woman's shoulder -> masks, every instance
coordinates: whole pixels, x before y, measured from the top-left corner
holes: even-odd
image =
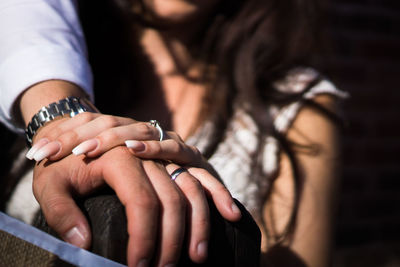
[[[279,91],[283,93],[301,93],[306,90],[304,97],[307,98],[311,98],[318,94],[325,93],[334,95],[345,99],[348,95],[347,93],[340,90],[335,86],[331,80],[317,70],[313,68],[309,67],[296,67],[289,70],[285,77],[277,81],[273,84],[275,88]]]
[[[272,104],[268,107],[268,111],[272,117],[275,129],[281,133],[287,132],[303,106],[309,101],[318,98],[322,95],[337,99],[345,99],[349,97],[348,93],[337,88],[332,81],[313,68],[307,67],[297,67],[290,70],[284,78],[274,83],[274,87],[280,92],[286,94],[298,94],[298,97],[294,100],[283,105],[279,104]]]

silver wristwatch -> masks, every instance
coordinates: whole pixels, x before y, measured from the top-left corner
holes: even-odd
[[[58,117],[68,116],[73,117],[79,114],[87,111],[92,112],[98,112],[98,110],[88,101],[83,98],[73,97],[68,97],[57,102],[52,103],[49,105],[41,108],[39,112],[34,115],[28,125],[25,131],[27,144],[30,148],[32,145],[32,140],[38,129],[46,123],[53,120]]]

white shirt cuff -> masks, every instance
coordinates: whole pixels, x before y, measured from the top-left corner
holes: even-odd
[[[93,93],[92,84],[93,82],[91,70],[87,59],[79,53],[73,50],[67,50],[63,47],[55,45],[48,45],[44,46],[31,46],[11,56],[0,64],[0,97],[0,120],[4,123],[11,129],[17,132],[22,132],[22,125],[17,126],[15,120],[12,116],[12,112],[13,104],[19,95],[25,90],[31,86],[42,81],[55,79],[60,80],[64,80],[75,84],[84,90],[93,101]],[[14,98],[14,101],[9,100]]]

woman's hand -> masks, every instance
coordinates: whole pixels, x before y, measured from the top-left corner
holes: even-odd
[[[159,140],[159,133],[157,129],[144,122],[138,122],[129,118],[107,115],[96,113],[84,112],[72,118],[62,118],[48,123],[39,129],[34,139],[34,144],[27,154],[27,158],[39,161],[45,158],[55,161],[71,154],[72,149],[80,143],[86,140],[98,137],[96,140],[103,143],[111,143],[115,138],[119,139],[117,135],[124,131],[131,130],[130,134],[141,140]],[[130,128],[122,127],[126,125],[130,125]]]
[[[164,142],[160,142],[146,143],[152,148],[145,151],[146,145],[137,141],[160,140],[160,134],[157,129],[146,122],[139,122],[129,118],[107,115],[96,113],[84,112],[72,118],[63,118],[47,124],[39,129],[34,139],[34,144],[28,152],[26,156],[30,159],[34,159],[39,161],[45,158],[55,161],[67,156],[72,152],[76,155],[84,154],[88,157],[96,157],[117,146],[124,145],[126,140],[129,140],[127,144],[135,154],[142,155],[142,157],[150,159],[154,156],[159,159],[169,160],[179,164],[190,164],[191,166],[205,168],[214,174],[216,174],[208,163],[204,161],[199,151],[194,146],[187,146],[175,132],[169,131],[164,133]]]

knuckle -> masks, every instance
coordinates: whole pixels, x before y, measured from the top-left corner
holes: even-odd
[[[106,144],[112,143],[119,138],[119,137],[114,128],[110,128],[112,129],[109,129],[99,135],[98,138],[102,140],[103,143]]]
[[[231,196],[229,191],[223,184],[217,183],[219,184],[215,185],[215,191],[219,193],[218,194],[224,195],[228,195]]]
[[[125,125],[129,125],[132,124],[137,123],[137,121],[133,119],[128,117],[125,117],[123,118],[124,122],[123,124]]]
[[[188,195],[195,195],[200,193],[201,195],[203,192],[203,187],[201,183],[195,178],[188,179],[190,178],[184,180],[187,181],[187,182],[184,187],[184,189]]]
[[[180,251],[182,245],[180,241],[175,239],[173,241],[168,244],[169,250],[170,250],[172,255],[171,255],[168,257],[172,259],[168,260],[174,262],[178,257],[177,252]]]
[[[196,223],[196,227],[201,229],[205,229],[209,228],[209,219],[207,214],[203,214],[201,217],[200,215],[198,219],[197,217]]]
[[[160,147],[159,143],[155,143],[157,144],[153,144],[151,147],[152,154],[157,155],[161,154],[162,150],[161,145]]]
[[[183,195],[177,191],[175,191],[175,192],[168,195],[165,200],[167,205],[169,205],[174,208],[180,210],[180,212],[184,212],[184,211],[186,208],[186,201]]]
[[[74,118],[79,119],[82,124],[83,124],[87,123],[91,121],[95,118],[95,114],[91,112],[85,112],[81,113],[74,117]]]
[[[141,207],[142,209],[154,211],[158,211],[160,205],[158,200],[153,194],[145,192],[140,193],[142,194],[138,194],[134,201],[137,206],[137,207]]]
[[[115,168],[115,162],[119,160],[125,160],[125,159],[134,157],[127,147],[125,146],[117,146],[107,151],[102,158],[103,158],[102,162],[104,162],[105,166],[103,167],[107,168],[108,167]]]
[[[46,137],[50,140],[54,140],[63,134],[63,132],[61,128],[59,127],[54,127],[50,132],[46,133],[43,135],[37,136],[42,138],[44,137]]]
[[[111,150],[110,151],[114,153],[122,153],[124,155],[131,155],[126,147],[122,146],[118,146],[116,147]]]
[[[72,131],[69,131],[60,135],[57,139],[61,144],[75,143],[75,142],[79,141],[79,137],[78,133],[74,130],[70,130]]]
[[[59,120],[57,120],[46,123],[43,127],[40,127],[34,138],[36,140],[38,140],[42,138],[48,138],[49,140],[53,140],[63,133],[59,125],[65,120],[61,119]]]
[[[141,139],[146,139],[144,140],[150,139],[154,139],[155,128],[151,126],[146,123],[142,122],[138,122],[140,123],[136,123],[135,126],[137,131],[141,137]]]
[[[112,128],[118,126],[119,126],[119,122],[117,118],[113,116],[109,115],[104,115],[100,117],[100,119],[103,125],[107,128]]]
[[[69,209],[69,206],[66,201],[61,198],[51,198],[46,200],[44,204],[42,201],[41,206],[43,207],[46,214],[46,219],[49,225],[50,225],[55,228],[59,228],[62,222],[63,222],[62,218],[66,215],[64,214],[70,214],[68,213]]]
[[[202,177],[210,175],[208,171],[202,168],[191,168],[190,171],[193,175],[193,176],[198,177]]]
[[[182,152],[183,150],[183,145],[177,142],[176,140],[172,139],[171,140],[167,140],[169,149],[172,154],[178,154]]]

